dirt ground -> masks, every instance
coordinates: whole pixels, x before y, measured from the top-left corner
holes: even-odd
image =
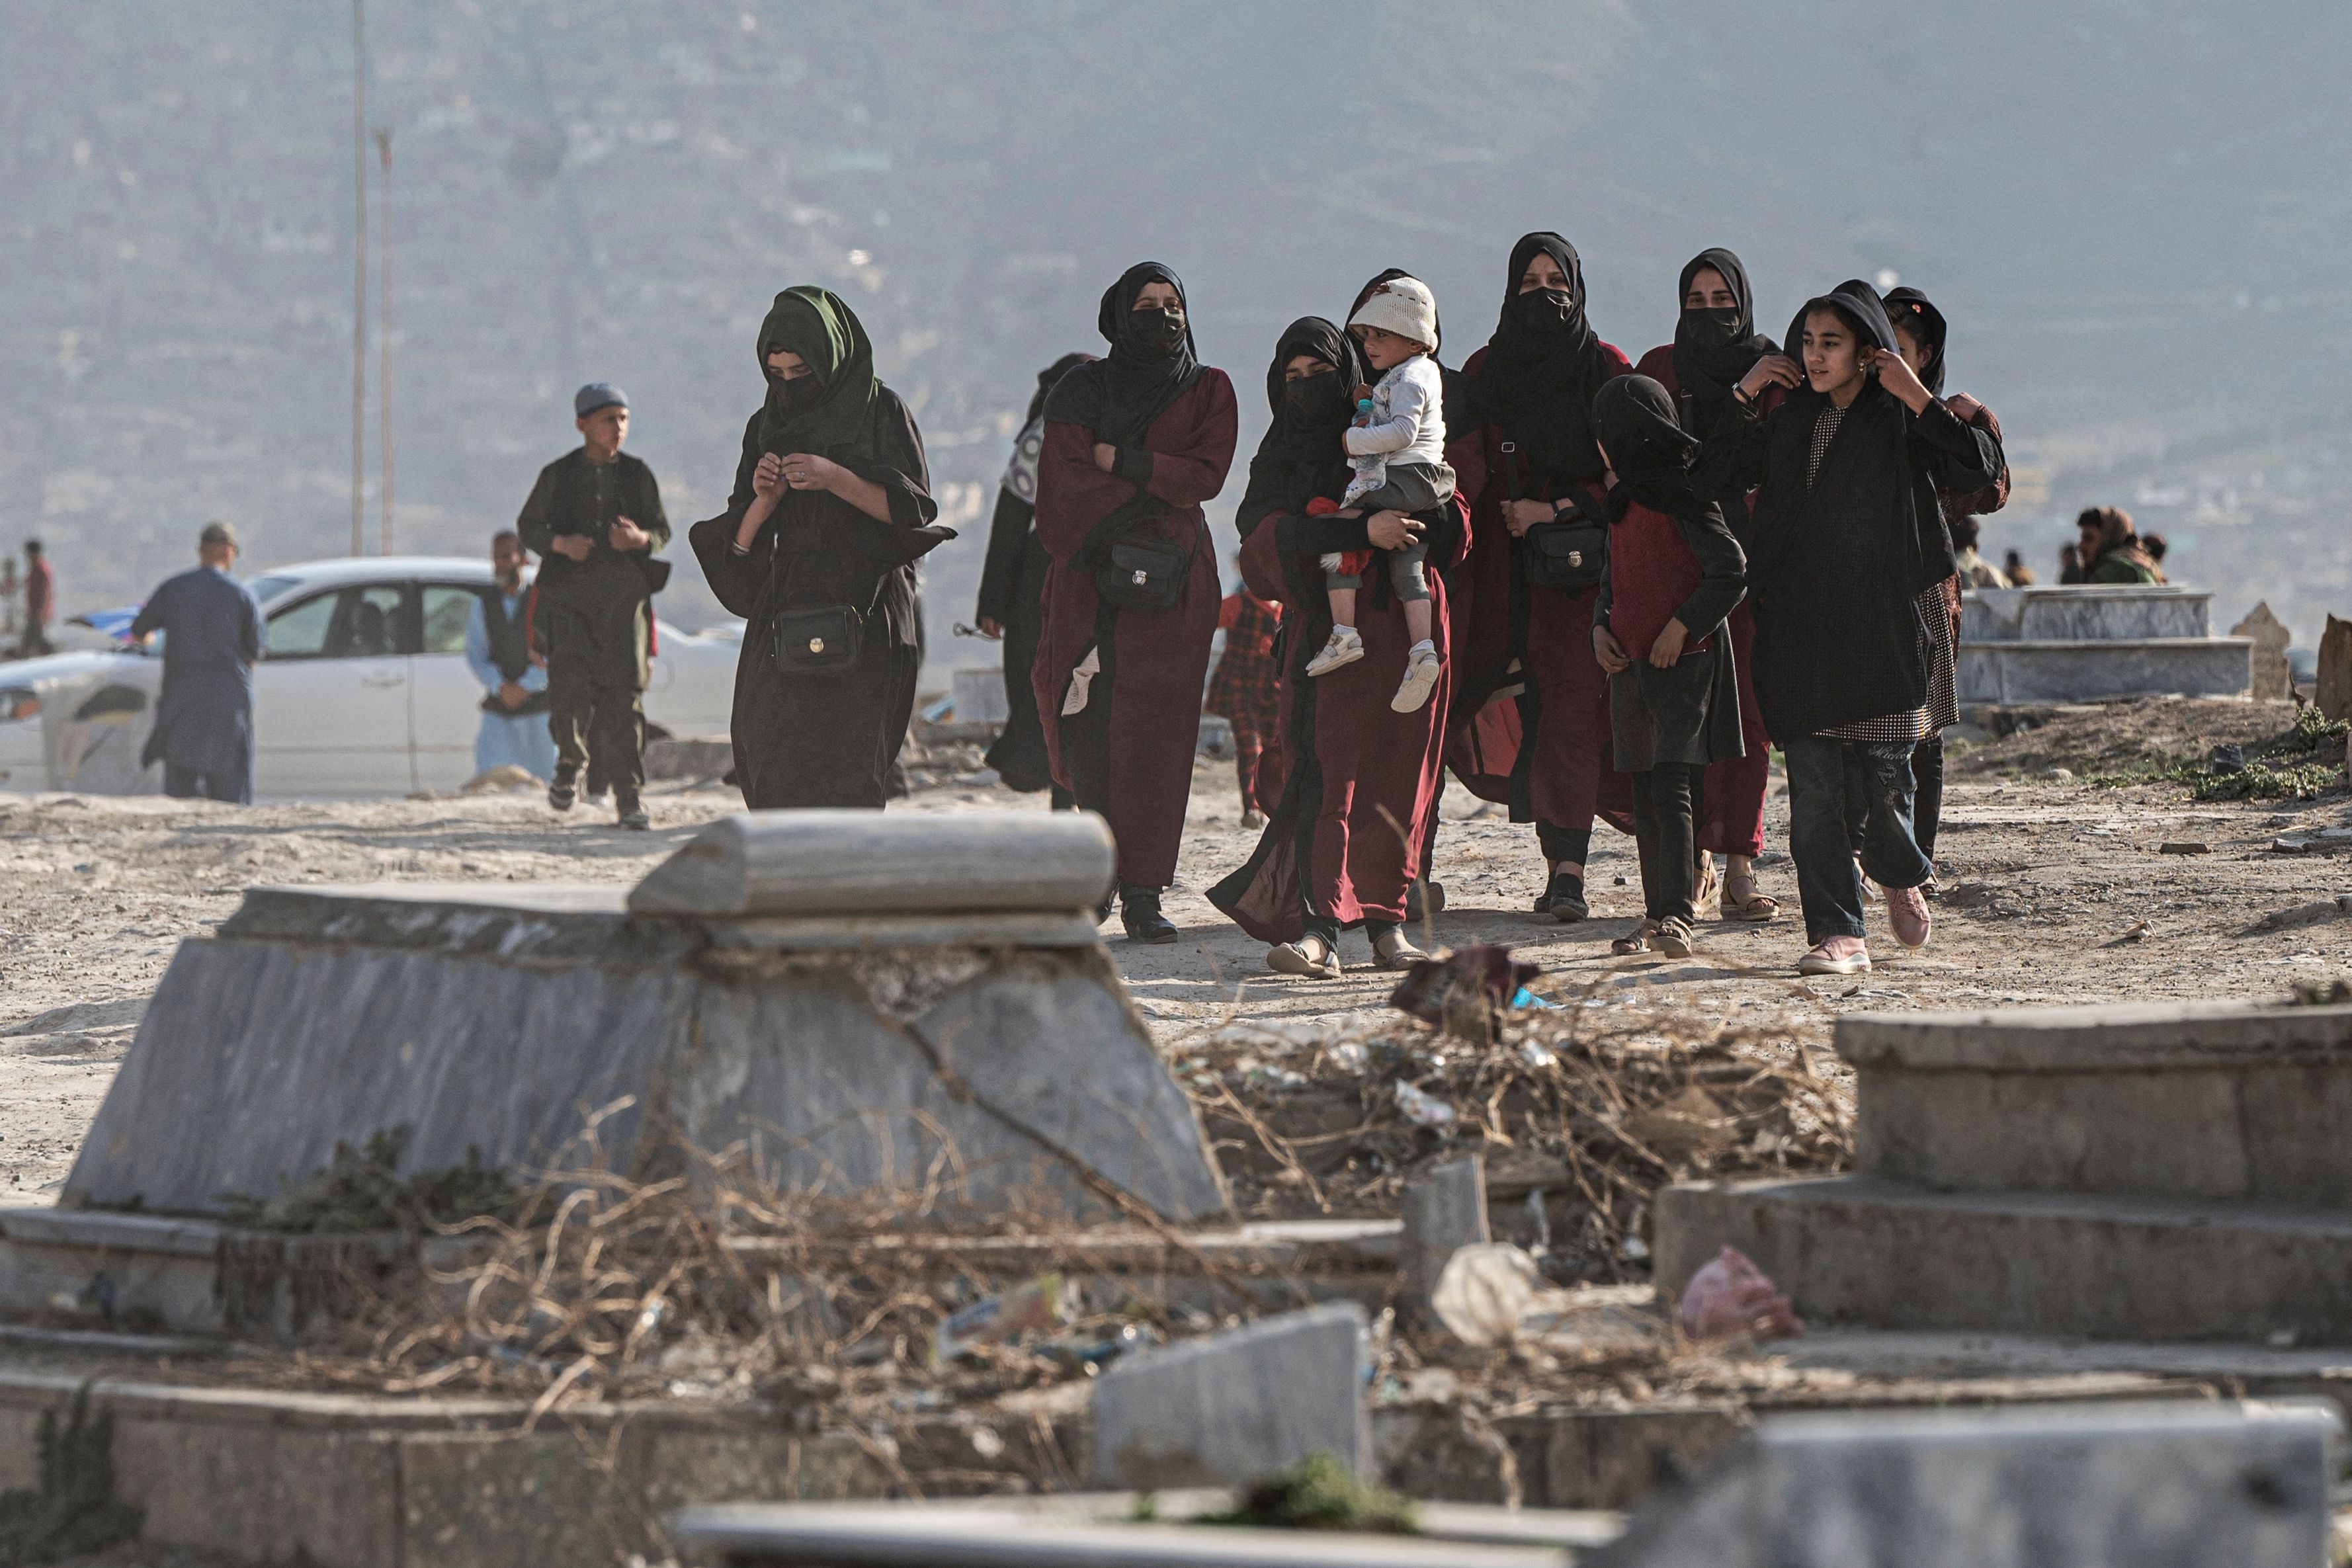
[[[2089,780],[2149,753],[2177,754],[2277,734],[2292,722],[2290,705],[2174,701],[2057,712],[2043,725],[1956,755],[1947,798],[1933,943],[1916,956],[1874,938],[1875,973],[1857,979],[1797,981],[1791,965],[1804,946],[1786,853],[1768,854],[1762,883],[1785,904],[1781,920],[1756,927],[1704,921],[1700,955],[1685,961],[1612,958],[1608,945],[1640,912],[1631,841],[1601,831],[1590,872],[1595,919],[1566,927],[1527,912],[1542,877],[1531,833],[1455,789],[1448,792],[1437,864],[1449,901],[1423,944],[1507,943],[1566,987],[1650,987],[1676,1006],[1819,1040],[1839,1010],[2285,995],[2294,985],[2352,977],[2352,918],[2305,907],[2352,891],[2352,859],[2273,851],[2283,831],[2352,824],[2352,803],[2340,789],[2316,801],[2195,803],[2179,785],[2102,786]],[[376,881],[629,882],[737,801],[730,791],[658,786],[647,798],[656,831],[625,835],[584,809],[560,819],[531,795],[237,808],[152,800],[0,795],[0,1202],[51,1200],[177,942],[210,930],[253,884]],[[1196,778],[1186,856],[1169,909],[1184,939],[1155,949],[1109,943],[1142,1010],[1181,1066],[1188,1042],[1236,1019],[1305,1044],[1344,1028],[1349,1014],[1381,1009],[1390,983],[1352,935],[1342,981],[1302,983],[1268,975],[1260,948],[1208,906],[1202,891],[1245,857],[1256,835],[1243,830],[1230,768],[1204,760]],[[907,810],[951,810],[1045,803],[953,779],[920,789]],[[1785,843],[1785,799],[1776,779],[1767,839]],[[2269,917],[2301,909],[2297,921],[2259,929]],[[2159,852],[2192,841],[2204,852]]]

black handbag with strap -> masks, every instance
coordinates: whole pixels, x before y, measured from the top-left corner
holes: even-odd
[[[1575,506],[1556,518],[1531,526],[1523,537],[1525,570],[1529,585],[1580,595],[1596,589],[1608,574],[1608,535],[1606,526],[1588,517],[1580,507]]]
[[[1097,595],[1118,610],[1160,614],[1176,609],[1198,553],[1198,529],[1190,549],[1152,534],[1134,533],[1112,540],[1105,551],[1105,561],[1095,570]]]
[[[804,610],[781,611],[772,620],[771,654],[779,671],[791,676],[837,673],[856,664],[864,651],[866,615],[853,606],[834,605]]]

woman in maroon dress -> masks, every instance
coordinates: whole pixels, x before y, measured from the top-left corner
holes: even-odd
[[[1495,335],[1463,369],[1484,423],[1484,480],[1472,511],[1471,581],[1475,621],[1463,629],[1455,770],[1478,793],[1507,800],[1514,820],[1536,821],[1548,876],[1536,910],[1568,923],[1587,917],[1583,866],[1612,744],[1606,680],[1593,653],[1590,632],[1605,559],[1601,484],[1605,468],[1592,437],[1591,407],[1601,383],[1632,369],[1622,350],[1599,339],[1585,317],[1586,294],[1575,249],[1556,233],[1524,235],[1512,252],[1502,313]]]
[[[1338,977],[1339,932],[1361,925],[1381,966],[1397,968],[1421,956],[1402,928],[1442,769],[1447,671],[1431,701],[1411,713],[1394,712],[1389,700],[1402,674],[1412,640],[1384,573],[1369,573],[1356,612],[1366,656],[1314,681],[1304,667],[1329,631],[1329,608],[1318,559],[1328,551],[1395,548],[1414,536],[1427,543],[1433,637],[1443,656],[1450,644],[1445,572],[1458,562],[1467,535],[1458,503],[1412,518],[1397,512],[1308,514],[1309,502],[1339,497],[1350,475],[1340,441],[1352,412],[1347,391],[1366,377],[1354,341],[1327,319],[1304,318],[1284,331],[1266,378],[1274,421],[1251,465],[1249,487],[1238,513],[1244,580],[1255,593],[1285,603],[1282,730],[1288,765],[1285,790],[1250,861],[1210,892],[1211,901],[1269,947],[1268,967],[1307,977]]]
[[[1691,437],[1704,442],[1717,426],[1734,387],[1760,357],[1780,353],[1780,345],[1755,331],[1753,289],[1738,256],[1717,246],[1698,253],[1682,270],[1678,287],[1680,308],[1674,341],[1652,349],[1637,364],[1637,372],[1657,381],[1673,398],[1681,426]],[[1744,754],[1709,764],[1694,789],[1696,843],[1702,864],[1696,898],[1705,901],[1715,852],[1727,856],[1718,910],[1725,920],[1768,921],[1778,915],[1778,902],[1759,891],[1753,862],[1762,852],[1763,815],[1769,774],[1769,747],[1752,679],[1753,615],[1744,600],[1730,613],[1726,629],[1737,679],[1738,716],[1746,743]],[[1744,526],[1750,501],[1745,495],[1710,497],[1737,527]]]
[[[1118,842],[1118,895],[1129,940],[1168,943],[1179,935],[1160,909],[1161,892],[1174,880],[1195,756],[1202,697],[1222,596],[1202,506],[1223,487],[1238,436],[1235,398],[1224,372],[1197,363],[1181,280],[1163,265],[1132,267],[1103,297],[1097,326],[1112,348],[1107,358],[1072,369],[1048,395],[1036,496],[1036,535],[1053,559],[1034,682],[1056,782],[1108,821]]]

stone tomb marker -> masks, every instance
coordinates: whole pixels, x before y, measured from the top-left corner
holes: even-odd
[[[1320,1450],[1362,1474],[1372,1452],[1363,1377],[1367,1319],[1353,1301],[1321,1305],[1116,1362],[1097,1380],[1093,1392],[1093,1477],[1096,1484],[1150,1490],[1198,1486],[1240,1486],[1285,1469]]]
[[[2265,601],[2261,602],[2231,630],[2231,636],[2249,638],[2252,643],[2252,681],[2250,695],[2256,700],[2285,700],[2291,696],[2294,685],[2285,651],[2293,640],[2290,630],[2276,618]]]
[[[599,1130],[614,1167],[642,1171],[681,1141],[709,1150],[752,1144],[768,1179],[787,1186],[848,1190],[921,1185],[951,1145],[962,1186],[949,1199],[985,1210],[1024,1193],[1097,1214],[1108,1186],[1180,1222],[1223,1214],[1226,1196],[1191,1104],[1160,1059],[1100,943],[1090,908],[1113,874],[1109,831],[1087,813],[940,813],[746,812],[710,826],[625,898],[618,888],[465,884],[256,889],[216,934],[181,944],[69,1175],[61,1206],[218,1218],[235,1193],[267,1200],[327,1166],[338,1143],[361,1149],[376,1132],[407,1128],[404,1175],[482,1162],[525,1177],[561,1165],[588,1111],[621,1104]]]
[[[1711,1464],[1688,1486],[1660,1492],[1636,1514],[1622,1538],[1578,1562],[1589,1568],[1843,1568],[1882,1563],[1938,1568],[2307,1568],[2328,1559],[2330,1486],[2340,1423],[2321,1406],[2183,1401],[2046,1406],[1980,1411],[1860,1412],[1776,1416]]]

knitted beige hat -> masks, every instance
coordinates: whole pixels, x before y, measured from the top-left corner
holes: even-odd
[[[1349,326],[1372,326],[1432,348],[1438,341],[1437,315],[1433,296],[1428,286],[1414,277],[1395,277],[1379,286],[1350,319]]]

